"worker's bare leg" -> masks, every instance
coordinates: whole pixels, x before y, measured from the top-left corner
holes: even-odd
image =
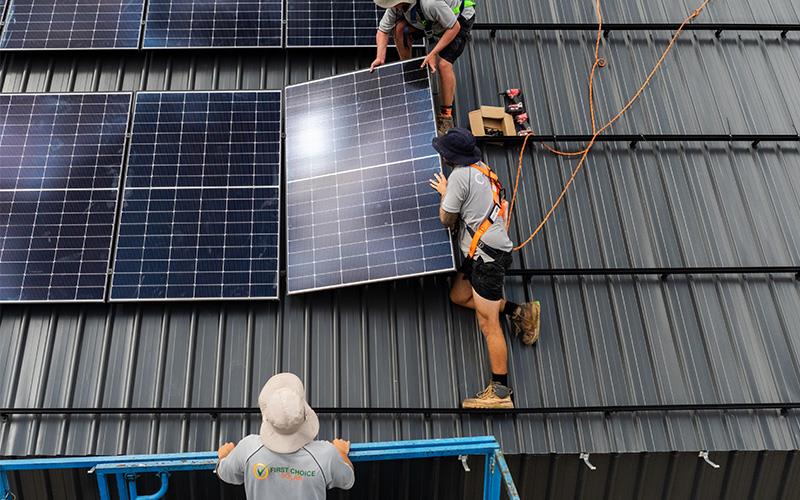
[[[452,106],[454,102],[454,98],[456,85],[456,76],[455,76],[453,64],[440,57],[438,59],[438,70],[441,90],[440,101],[440,106]]]
[[[401,20],[395,25],[394,34],[394,41],[399,56],[401,60],[406,60],[411,58],[412,54],[412,46],[405,46],[405,29],[408,24],[405,20]],[[410,30],[415,30],[412,26]]]
[[[450,296],[451,301],[455,304],[473,310],[475,309],[475,305],[473,297],[473,290],[469,280],[465,279],[463,273],[459,272],[455,277],[451,287]],[[501,298],[500,303],[499,311],[503,310],[506,304],[506,300]]]
[[[473,289],[473,300],[478,321],[481,330],[485,338],[489,355],[489,361],[492,373],[498,375],[506,375],[508,372],[508,351],[502,328],[499,319],[502,301],[491,301],[484,298],[479,295]]]

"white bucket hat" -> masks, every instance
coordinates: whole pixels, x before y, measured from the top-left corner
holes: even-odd
[[[374,3],[379,7],[384,9],[388,9],[393,8],[402,3],[416,4],[417,0],[374,0]]]
[[[319,420],[312,408],[306,403],[303,383],[297,376],[291,373],[281,373],[270,378],[261,390],[258,401],[262,416],[262,423],[260,431],[260,437],[265,447],[277,453],[294,453],[315,439],[319,430]]]

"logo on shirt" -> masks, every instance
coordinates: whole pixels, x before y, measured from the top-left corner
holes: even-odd
[[[254,477],[258,480],[263,480],[267,478],[269,474],[269,468],[264,464],[260,463],[256,463],[253,467],[253,473]]]

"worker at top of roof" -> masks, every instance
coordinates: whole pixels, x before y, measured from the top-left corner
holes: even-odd
[[[475,0],[374,0],[377,5],[386,10],[381,20],[376,34],[377,54],[370,70],[384,64],[390,35],[393,35],[398,54],[402,60],[411,58],[413,42],[427,35],[437,40],[435,44],[422,63],[422,67],[429,67],[432,72],[438,72],[441,85],[440,102],[440,112],[437,118],[437,127],[441,135],[453,126],[452,112],[456,85],[456,80],[453,65],[471,39],[471,30],[475,13]]]
[[[481,159],[481,151],[477,147],[475,138],[467,129],[453,128],[442,137],[434,138],[433,145],[448,165],[454,168],[448,179],[438,173],[429,183],[441,195],[440,218],[445,226],[452,229],[461,221],[459,235],[460,246],[465,259],[452,284],[450,298],[456,304],[475,310],[479,325],[486,341],[492,374],[488,387],[473,398],[465,399],[462,404],[465,408],[513,408],[512,391],[508,382],[508,360],[507,347],[500,321],[500,314],[508,317],[517,334],[522,333],[522,342],[530,346],[538,340],[540,332],[540,303],[532,302],[518,305],[503,298],[504,275],[512,261],[511,252],[513,245],[506,231],[503,214],[506,204],[502,197],[503,190],[497,177]]]
[[[225,482],[239,485],[244,484],[247,500],[273,499],[286,500],[298,499],[307,500],[325,500],[327,489],[334,488],[350,489],[354,483],[354,469],[348,457],[350,442],[337,439],[332,442],[315,441],[319,428],[319,422],[316,414],[306,402],[304,386],[298,377],[290,373],[281,373],[270,378],[260,392],[259,401],[262,417],[260,435],[250,435],[242,439],[237,445],[228,442],[219,448],[217,474]]]

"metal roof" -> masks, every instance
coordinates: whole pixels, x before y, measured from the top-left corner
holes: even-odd
[[[281,302],[59,306],[2,306],[0,319],[0,407],[46,407],[253,406],[261,383],[276,371],[293,370],[306,381],[312,405],[338,407],[454,407],[486,381],[485,349],[472,314],[449,305],[447,277],[435,277],[282,298]],[[511,374],[518,407],[800,402],[800,283],[791,276],[729,276],[697,277],[569,277],[510,279],[505,292],[512,300],[542,299],[544,328],[540,343],[532,349],[511,341]],[[800,265],[800,152],[795,144],[764,143],[756,150],[744,143],[647,143],[632,151],[627,144],[598,144],[566,201],[538,238],[519,255],[515,267],[650,267]],[[560,414],[510,417],[354,415],[323,416],[321,437],[340,435],[359,441],[495,433],[507,453],[602,453],[719,450],[796,450],[800,445],[800,412],[771,410]],[[800,114],[800,42],[796,34],[737,33],[687,32],[644,97],[612,133],[796,133]],[[0,88],[3,92],[190,89],[270,89],[367,66],[374,56],[369,49],[328,50],[194,51],[119,54],[86,52],[2,54]],[[478,104],[499,104],[497,93],[506,86],[521,86],[537,133],[587,133],[586,75],[595,38],[591,32],[500,32],[492,40],[488,32],[475,32],[472,47],[459,64],[458,118]],[[0,449],[4,455],[162,452],[207,449],[257,429],[256,416],[13,416],[0,423]],[[598,109],[601,117],[610,116],[639,85],[670,33],[619,31],[602,43],[609,65],[598,75]],[[529,145],[513,231],[517,240],[537,224],[574,165]],[[486,21],[593,21],[590,3],[504,1],[486,5]],[[786,0],[755,10],[747,0],[712,4],[704,21],[798,22],[798,8]],[[630,1],[605,4],[607,21],[677,21],[685,2],[655,8]],[[484,153],[507,185],[515,172],[518,149],[487,146]]]

